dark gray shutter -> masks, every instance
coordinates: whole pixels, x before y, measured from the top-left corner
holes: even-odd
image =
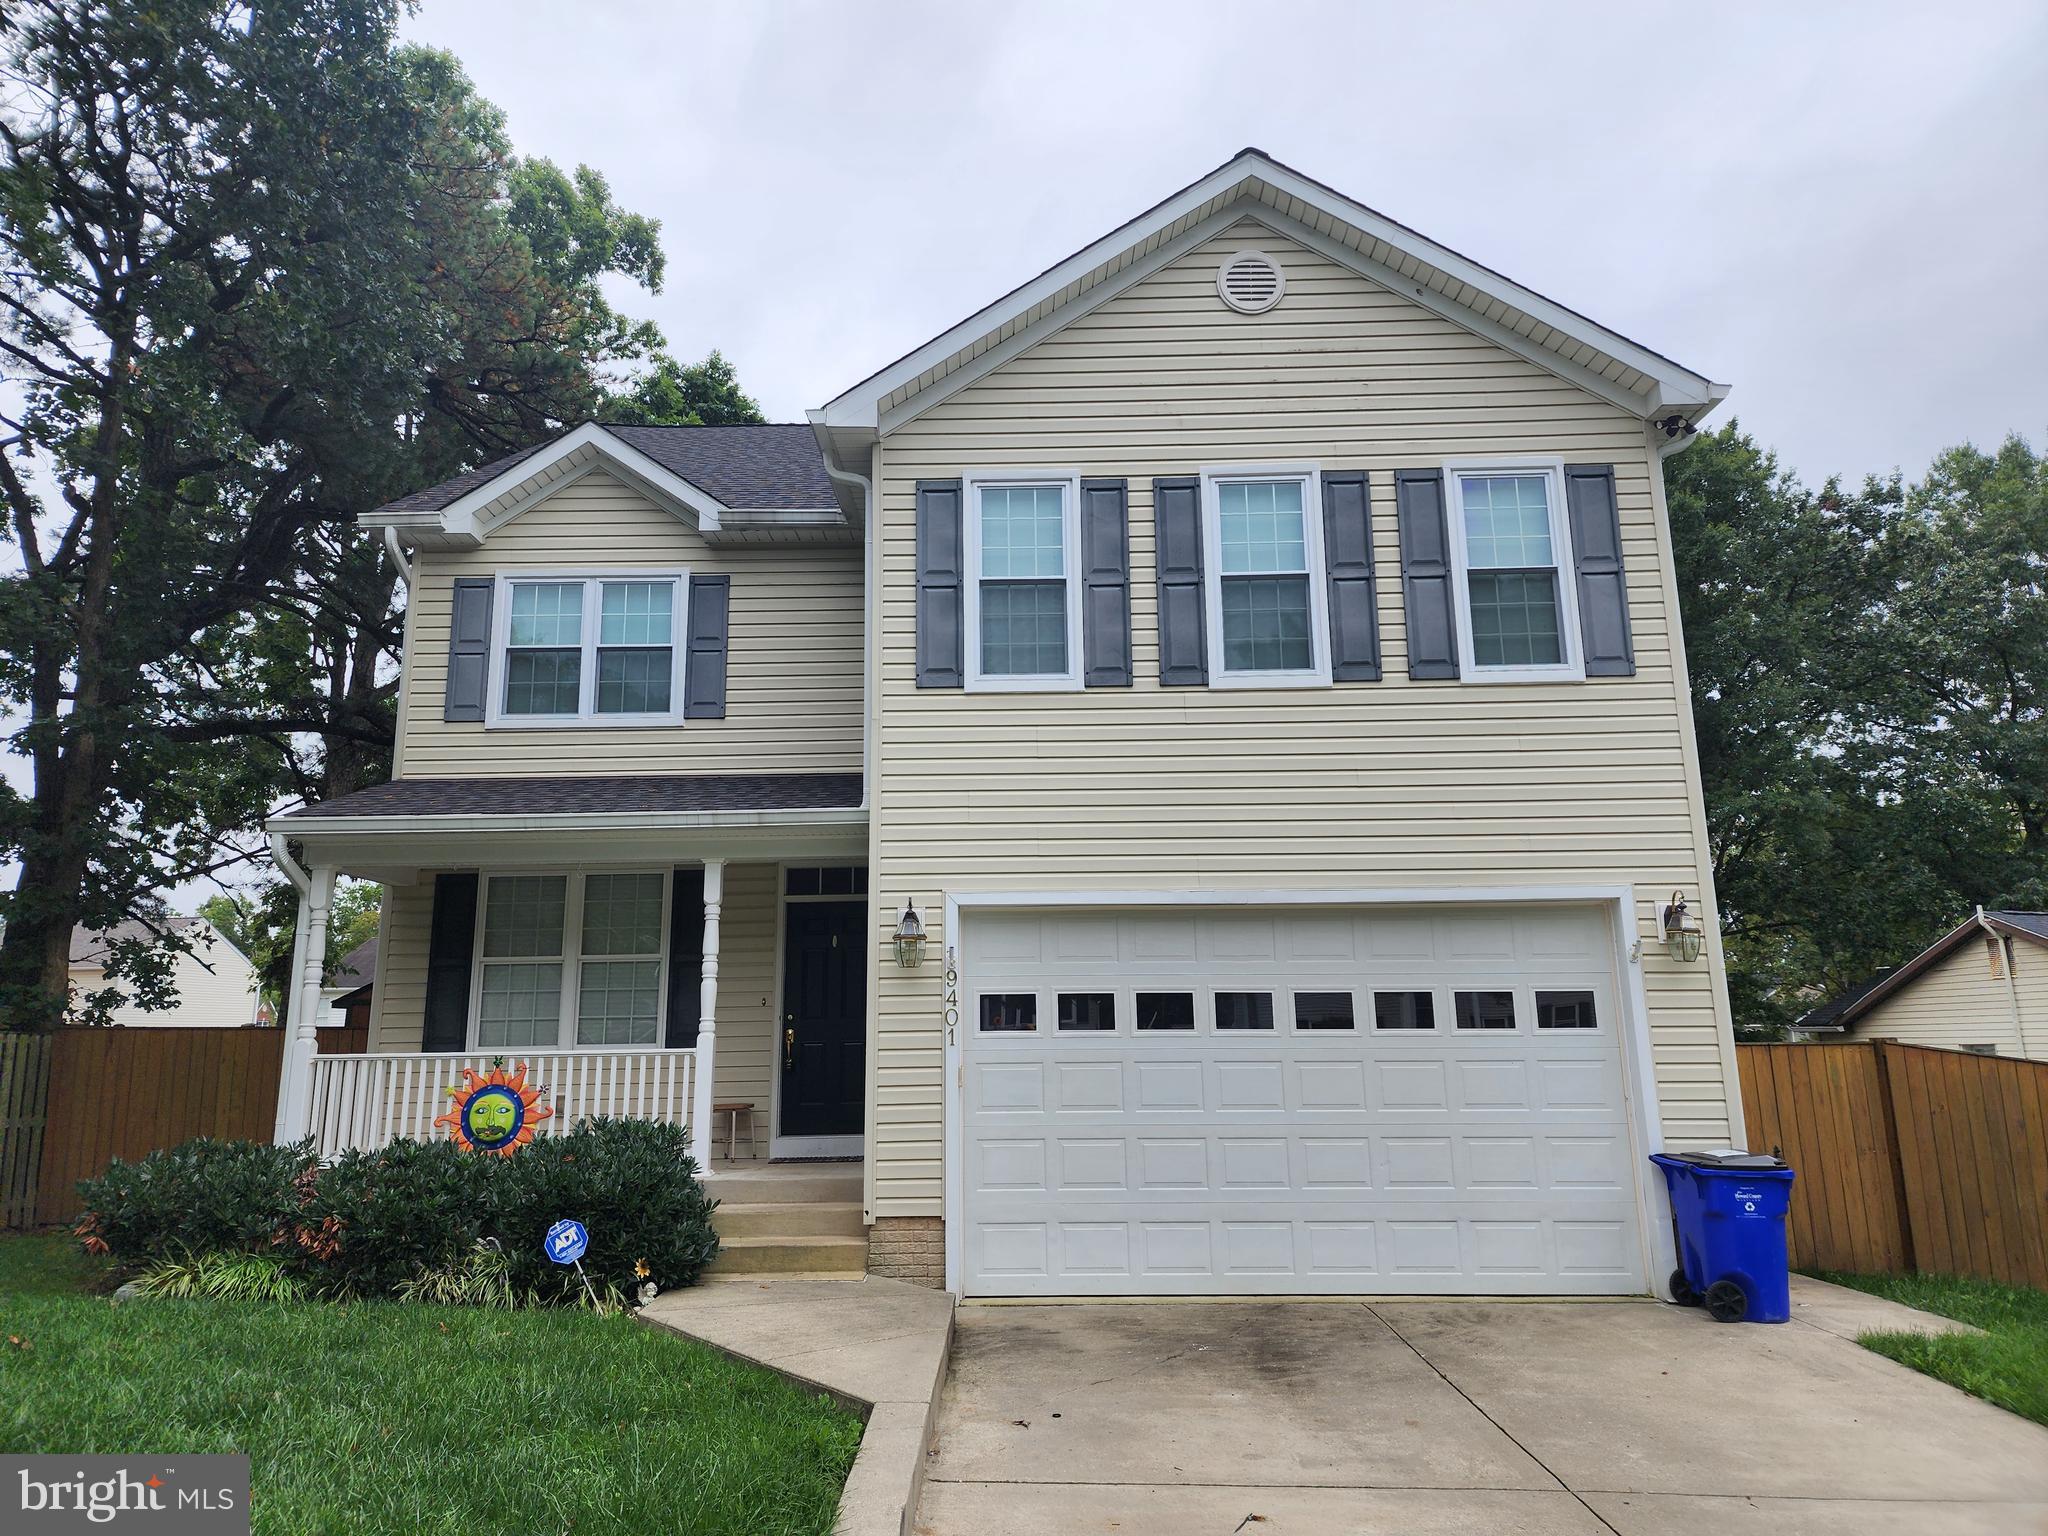
[[[678,867],[673,872],[666,1027],[663,1041],[668,1048],[692,1048],[697,1044],[700,1022],[704,911],[704,871],[702,866]]]
[[[730,577],[726,575],[692,575],[689,579],[687,612],[688,644],[684,679],[685,719],[721,719],[725,716]]]
[[[1627,676],[1635,671],[1613,470],[1611,465],[1567,465],[1565,470],[1567,503],[1576,570],[1578,604],[1587,676]]]
[[[1131,686],[1133,680],[1131,656],[1127,498],[1127,480],[1095,479],[1081,482],[1080,538],[1083,566],[1082,612],[1084,683],[1087,687]]]
[[[1165,686],[1205,685],[1208,679],[1199,477],[1187,476],[1153,480],[1158,610],[1158,634],[1161,683]]]
[[[1395,474],[1398,530],[1401,550],[1409,676],[1418,679],[1458,678],[1453,584],[1442,477],[1439,470],[1399,470]]]
[[[1368,475],[1364,470],[1324,472],[1321,476],[1329,591],[1329,615],[1332,676],[1334,681],[1378,681],[1381,676]]]
[[[492,578],[457,578],[453,583],[449,653],[444,704],[444,722],[480,722],[484,721],[488,683],[492,601],[495,582]]]
[[[962,611],[962,487],[960,481],[918,481],[916,491],[917,598],[916,602],[917,686],[921,688],[958,688],[963,686]]]
[[[479,876],[473,872],[439,874],[434,879],[421,1049],[425,1052],[458,1052],[466,1049],[473,958],[475,953]]]

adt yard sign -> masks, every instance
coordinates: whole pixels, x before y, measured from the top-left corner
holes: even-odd
[[[544,1245],[548,1257],[560,1266],[574,1265],[587,1251],[590,1242],[587,1231],[582,1223],[573,1219],[562,1219],[553,1224],[545,1234]]]

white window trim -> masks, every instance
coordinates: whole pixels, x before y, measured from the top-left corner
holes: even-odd
[[[1484,683],[1536,683],[1585,680],[1584,654],[1576,597],[1576,563],[1565,499],[1564,467],[1562,457],[1516,456],[1446,460],[1442,466],[1453,579],[1453,597],[1461,681]],[[1553,551],[1558,577],[1562,660],[1559,664],[1483,666],[1475,664],[1470,612],[1469,561],[1460,475],[1541,475],[1546,481]]]
[[[1332,683],[1327,599],[1328,595],[1319,464],[1311,463],[1204,467],[1200,472],[1206,642],[1208,650],[1208,685],[1211,689],[1325,687]],[[1308,669],[1230,670],[1224,664],[1219,486],[1232,481],[1296,480],[1303,484],[1303,514],[1308,586],[1311,665]]]
[[[608,569],[503,571],[495,574],[485,729],[621,728],[680,725],[684,718],[684,670],[687,657],[689,573],[686,569]],[[660,713],[599,714],[594,711],[602,584],[609,581],[667,582],[673,585],[671,709]],[[503,706],[507,678],[512,589],[516,584],[583,583],[582,662],[579,674],[579,708],[576,714],[530,715],[505,713]]]
[[[1025,470],[981,471],[963,476],[963,614],[964,690],[970,692],[1078,691],[1083,687],[1081,602],[1080,477],[1078,470]],[[985,488],[1058,486],[1062,492],[1063,558],[1065,567],[1068,670],[1061,674],[987,676],[982,672],[980,651],[981,585],[980,491]]]
[[[556,868],[516,868],[485,870],[479,874],[465,1050],[475,1053],[487,1050],[512,1056],[523,1050],[552,1050],[609,1053],[666,1049],[674,890],[673,866],[606,868],[585,871]],[[585,882],[590,874],[662,875],[662,904],[655,1040],[645,1045],[581,1045],[576,1040],[576,1009],[580,993],[582,917]],[[564,924],[560,961],[563,971],[555,1044],[525,1047],[481,1045],[479,1038],[489,885],[493,879],[522,877],[565,878]],[[544,957],[491,957],[499,963],[555,963]],[[602,964],[622,957],[595,956]]]

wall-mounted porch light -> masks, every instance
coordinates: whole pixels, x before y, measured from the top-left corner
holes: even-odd
[[[1697,961],[1701,952],[1703,933],[1699,922],[1690,912],[1683,893],[1675,890],[1662,915],[1663,937],[1670,957],[1684,963]]]
[[[926,939],[923,923],[914,908],[914,901],[908,900],[894,935],[894,949],[897,962],[902,968],[913,969],[921,965],[925,955]]]

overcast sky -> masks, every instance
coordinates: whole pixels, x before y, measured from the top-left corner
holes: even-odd
[[[1943,445],[2048,429],[2048,4],[1658,6],[1298,4],[747,4],[424,0],[410,34],[455,52],[508,117],[519,150],[603,170],[623,206],[660,218],[669,267],[663,294],[619,299],[661,325],[679,357],[724,350],[772,419],[791,420],[1250,145],[1734,389],[1728,411],[1808,479],[1899,467],[1914,476]]]

